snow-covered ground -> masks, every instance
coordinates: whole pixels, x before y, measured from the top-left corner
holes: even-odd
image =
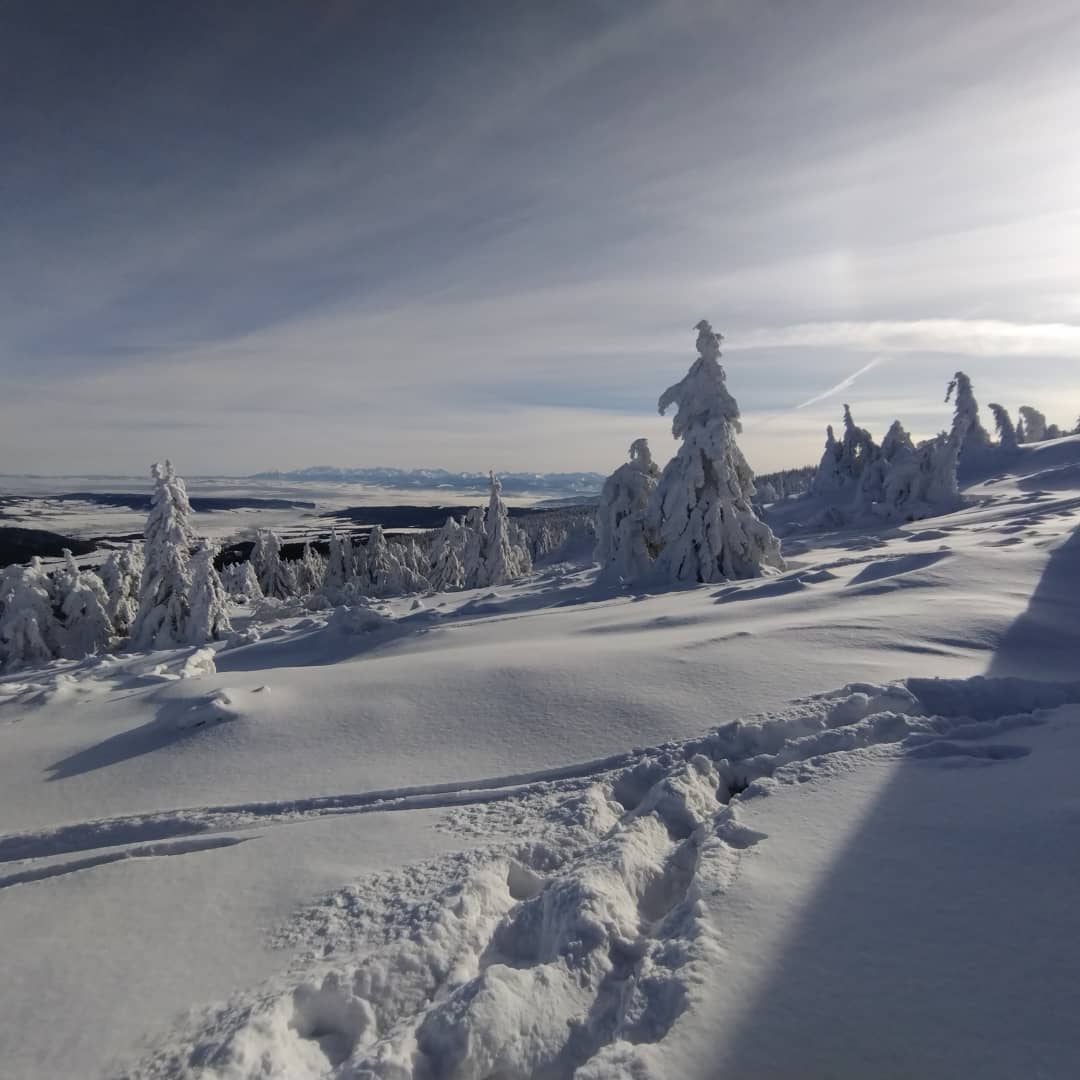
[[[593,571],[554,567],[517,586],[277,619],[250,645],[204,650],[64,662],[0,681],[0,1075],[242,1078],[797,1077],[1074,1077],[1080,1054],[1074,973],[1080,969],[1080,794],[1080,438],[1025,448],[1014,471],[971,486],[966,510],[909,526],[788,539],[789,570],[778,577],[650,595],[595,585]]]

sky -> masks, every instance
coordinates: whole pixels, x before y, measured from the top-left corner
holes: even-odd
[[[0,0],[0,473],[142,473],[164,455],[190,476],[324,465],[611,472],[635,437],[647,436],[662,463],[676,447],[655,402],[694,360],[694,324],[706,317],[725,335],[723,364],[745,420],[740,444],[757,472],[815,462],[844,401],[879,438],[896,416],[918,437],[948,425],[945,387],[957,368],[969,373],[981,403],[1032,404],[1070,428],[1080,412],[1080,7],[1074,2],[802,0],[471,0],[467,3],[240,0]]]

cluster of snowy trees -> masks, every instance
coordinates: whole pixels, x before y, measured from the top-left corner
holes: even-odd
[[[817,470],[815,465],[780,470],[772,473],[755,476],[756,493],[755,504],[763,506],[801,496],[809,491]]]
[[[79,568],[68,551],[62,565],[50,571],[35,557],[28,566],[8,566],[0,575],[0,666],[5,670],[44,663],[56,658],[75,659],[112,650],[122,643],[135,648],[165,648],[220,639],[231,631],[227,596],[213,564],[214,548],[198,541],[190,524],[191,510],[183,482],[168,462],[153,467],[154,490],[143,544],[112,552],[97,571]]]
[[[704,319],[696,327],[698,356],[683,379],[666,390],[658,400],[661,415],[674,405],[673,435],[682,444],[662,472],[653,461],[646,439],[638,439],[631,445],[629,462],[619,467],[605,482],[597,513],[597,544],[595,556],[604,577],[628,582],[691,583],[753,577],[784,568],[779,542],[751,505],[756,492],[753,474],[735,440],[742,427],[737,403],[727,388],[725,371],[719,362],[721,337]]]
[[[345,604],[360,597],[381,598],[414,593],[503,585],[532,571],[532,545],[525,532],[510,520],[498,477],[491,473],[488,506],[472,508],[460,522],[450,515],[440,530],[412,537],[389,539],[380,525],[373,526],[365,543],[354,543],[351,537],[332,533],[325,557],[307,542],[299,560],[283,560],[280,539],[270,530],[258,531],[250,561],[234,563],[223,570],[224,585],[230,594],[251,599],[311,598],[314,606]]]
[[[849,405],[843,405],[843,435],[838,439],[831,424],[827,429],[825,452],[810,485],[810,493],[825,505],[817,524],[838,526],[862,520],[909,521],[949,512],[960,504],[960,470],[987,468],[1016,453],[1020,444],[1060,437],[1064,433],[1031,406],[1021,406],[1016,424],[1001,404],[990,404],[998,438],[992,438],[982,423],[970,377],[958,371],[948,385],[945,401],[955,403],[951,429],[915,444],[899,420],[894,421],[879,446],[868,431],[855,423]]]

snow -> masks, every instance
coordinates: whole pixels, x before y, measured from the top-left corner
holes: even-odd
[[[1080,826],[1074,776],[1080,745],[1080,437],[1019,447],[1007,470],[971,483],[963,508],[929,521],[825,532],[789,527],[784,572],[762,579],[651,591],[597,580],[597,571],[557,564],[517,584],[305,612],[296,605],[232,609],[233,638],[195,648],[61,661],[0,676],[0,1076],[37,1077],[510,1077],[1072,1076],[1080,1047],[1073,1020],[1080,920],[1075,898]],[[785,502],[784,514],[804,514],[814,500]]]

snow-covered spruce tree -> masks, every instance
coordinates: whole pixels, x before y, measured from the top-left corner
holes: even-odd
[[[431,584],[428,575],[429,568],[425,557],[415,538],[409,537],[402,543],[397,545],[399,561],[403,564],[406,576],[407,591],[418,592],[430,590]]]
[[[894,520],[914,520],[950,512],[959,505],[958,465],[973,415],[968,403],[957,400],[951,430],[920,443],[913,451],[905,447],[893,454],[886,476],[882,515]],[[959,381],[955,379],[949,384],[946,401],[950,398]]]
[[[754,493],[753,475],[734,438],[741,428],[737,403],[727,390],[724,371],[719,362],[721,338],[704,319],[696,326],[698,357],[683,380],[667,389],[658,401],[660,414],[677,405],[672,434],[683,443],[664,470],[649,502],[648,527],[661,548],[655,565],[659,579],[671,582],[707,582],[759,576],[767,569],[784,569],[779,543],[769,528],[755,516],[750,501]]]
[[[248,559],[225,565],[221,574],[222,583],[228,595],[233,597],[252,602],[256,602],[264,598],[252,563]]]
[[[340,591],[343,587],[348,576],[346,569],[342,544],[336,532],[332,531],[330,535],[328,553],[322,586],[325,591],[332,595]]]
[[[192,559],[191,607],[187,630],[188,643],[197,645],[223,639],[232,629],[228,613],[228,596],[214,564],[215,548],[208,543],[204,543],[195,553]]]
[[[833,426],[829,424],[826,429],[826,445],[819,465],[810,486],[810,493],[832,504],[845,485],[845,479],[842,463],[843,445],[836,439]]]
[[[135,647],[144,649],[176,647],[186,642],[186,625],[190,607],[190,579],[189,551],[195,539],[190,520],[191,510],[183,481],[176,474],[170,461],[151,467],[155,485],[145,532],[144,563],[140,590],[138,615],[132,627],[131,638]]]
[[[470,589],[482,587],[485,570],[483,556],[485,533],[484,507],[472,507],[467,513],[463,526],[465,533],[463,564],[465,575],[465,587]]]
[[[448,516],[446,521],[436,536],[433,546],[433,553],[428,577],[434,590],[438,592],[450,591],[462,588],[465,582],[464,556],[466,539],[465,528],[455,520],[454,516]]]
[[[842,446],[842,458],[846,471],[846,484],[857,487],[865,471],[871,467],[879,456],[880,450],[869,431],[855,424],[849,404],[843,404],[844,435]]]
[[[59,629],[54,616],[49,590],[48,576],[41,565],[40,559],[34,557],[28,566],[11,565],[0,572],[0,670],[9,671],[26,666],[37,666],[48,663],[60,653]]]
[[[388,541],[381,525],[375,525],[369,534],[365,548],[364,569],[363,576],[358,579],[360,590],[365,596],[385,597],[403,594],[407,589],[405,570]]]
[[[630,460],[617,468],[606,480],[602,490],[596,516],[597,543],[594,554],[602,578],[631,582],[641,580],[651,572],[655,551],[650,547],[647,536],[646,517],[650,498],[658,482],[660,470],[654,462],[646,438],[634,440],[629,449]]]
[[[511,528],[507,508],[501,497],[501,483],[493,471],[489,474],[490,486],[490,497],[484,521],[484,537],[482,546],[481,565],[477,586],[484,587],[502,585],[521,577],[531,571],[531,558],[527,550],[520,542],[517,531]]]
[[[138,613],[139,589],[143,566],[142,552],[135,544],[129,544],[122,549],[110,553],[101,567],[99,573],[108,597],[107,609],[114,633],[119,639],[127,636]]]
[[[1018,449],[1019,442],[1016,429],[1008,412],[1003,406],[997,403],[992,403],[988,406],[994,418],[998,439],[999,450],[1010,453]]]
[[[981,422],[978,405],[974,395],[970,378],[964,373],[958,371],[948,386],[946,401],[955,394],[955,408],[957,414],[963,414],[966,419],[966,433],[963,440],[962,456],[965,460],[972,461],[984,456],[991,446],[991,439]]]
[[[59,603],[61,655],[70,659],[78,659],[109,650],[113,640],[113,624],[108,612],[109,598],[102,580],[92,571],[78,569],[70,552],[65,549],[65,566],[53,576],[62,586],[64,591]]]
[[[1034,443],[1044,441],[1047,435],[1047,423],[1046,416],[1032,406],[1024,405],[1019,408],[1019,413],[1022,424],[1023,437],[1021,441],[1029,443]]]
[[[295,587],[291,574],[281,557],[281,540],[271,529],[261,529],[256,532],[255,543],[251,558],[263,596],[283,599],[293,594]]]
[[[298,596],[306,596],[319,591],[322,587],[323,580],[325,575],[325,562],[312,546],[310,542],[306,540],[301,557],[294,565],[293,572]]]

